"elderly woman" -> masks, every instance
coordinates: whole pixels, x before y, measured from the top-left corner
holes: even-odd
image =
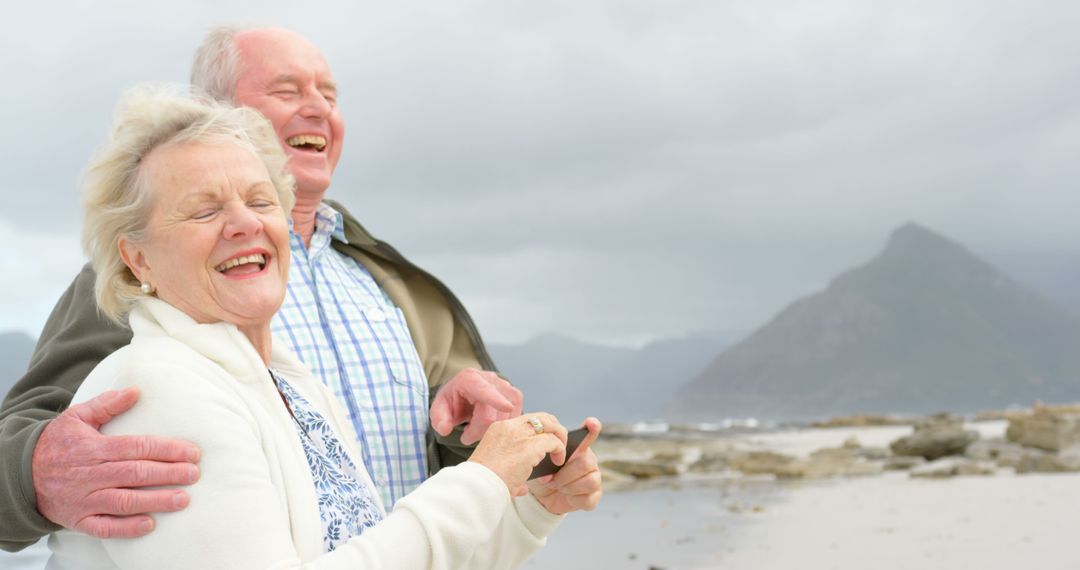
[[[439,472],[386,513],[352,442],[357,441],[330,394],[291,353],[273,344],[269,324],[285,296],[289,257],[288,215],[293,199],[286,159],[270,125],[253,110],[228,108],[183,95],[144,88],[130,92],[120,106],[113,138],[87,172],[84,243],[97,273],[96,297],[103,314],[118,322],[126,320],[135,335],[130,345],[106,358],[89,376],[74,398],[80,402],[106,390],[136,385],[142,390],[137,407],[103,427],[106,433],[157,434],[188,439],[202,448],[201,480],[191,488],[191,505],[183,511],[160,515],[154,532],[140,539],[103,540],[64,530],[50,537],[51,568],[423,568],[506,568],[516,566],[542,545],[566,511],[596,506],[601,484],[595,472],[572,484],[573,496],[534,484],[524,491],[532,467],[550,452],[556,464],[564,460],[566,431],[552,415],[540,413],[493,424],[468,462]],[[590,419],[590,443],[600,428]]]

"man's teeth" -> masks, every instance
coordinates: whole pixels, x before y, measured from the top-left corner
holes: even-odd
[[[306,145],[311,145],[321,151],[326,145],[326,140],[324,137],[315,135],[298,135],[296,136],[290,137],[286,140],[287,144],[293,147],[298,147]]]
[[[232,259],[224,262],[215,268],[216,271],[223,272],[237,266],[249,263],[257,263],[261,265],[265,264],[265,258],[263,254],[253,254]]]

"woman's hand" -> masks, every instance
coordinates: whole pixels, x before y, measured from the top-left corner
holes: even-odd
[[[533,468],[550,452],[554,464],[561,465],[565,462],[567,431],[553,415],[542,413],[529,413],[519,417],[492,423],[468,460],[488,467],[502,478],[512,495],[521,496],[527,492],[526,482]],[[544,427],[542,433],[538,433],[530,422],[533,417]]]
[[[537,479],[528,483],[529,490],[548,511],[554,514],[563,514],[577,510],[591,511],[596,507],[602,495],[601,475],[595,453],[590,449],[590,445],[596,440],[601,430],[601,423],[595,418],[590,417],[583,423],[590,431],[579,447],[558,473]]]

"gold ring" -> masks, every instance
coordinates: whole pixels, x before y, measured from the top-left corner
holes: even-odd
[[[536,434],[540,434],[544,433],[544,427],[541,421],[537,417],[528,418],[528,422],[531,426]]]

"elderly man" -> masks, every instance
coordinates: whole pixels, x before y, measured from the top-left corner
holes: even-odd
[[[361,438],[362,456],[388,507],[440,467],[463,461],[490,422],[521,413],[521,394],[498,376],[474,324],[460,302],[442,283],[401,256],[393,247],[372,237],[340,205],[322,201],[342,151],[344,123],[336,101],[336,85],[323,55],[307,40],[285,29],[213,29],[196,54],[192,82],[214,97],[259,109],[272,123],[289,157],[297,185],[291,240],[292,260],[286,301],[274,321],[272,330],[337,394]],[[186,442],[154,437],[106,437],[97,432],[100,426],[137,403],[137,390],[106,394],[58,414],[94,364],[130,340],[131,331],[111,326],[96,312],[91,269],[84,268],[56,306],[43,332],[28,371],[6,398],[0,417],[0,547],[18,551],[60,525],[100,537],[135,537],[153,531],[153,520],[147,513],[182,510],[189,496],[178,487],[197,481],[199,450]],[[429,421],[438,433],[429,435]]]

